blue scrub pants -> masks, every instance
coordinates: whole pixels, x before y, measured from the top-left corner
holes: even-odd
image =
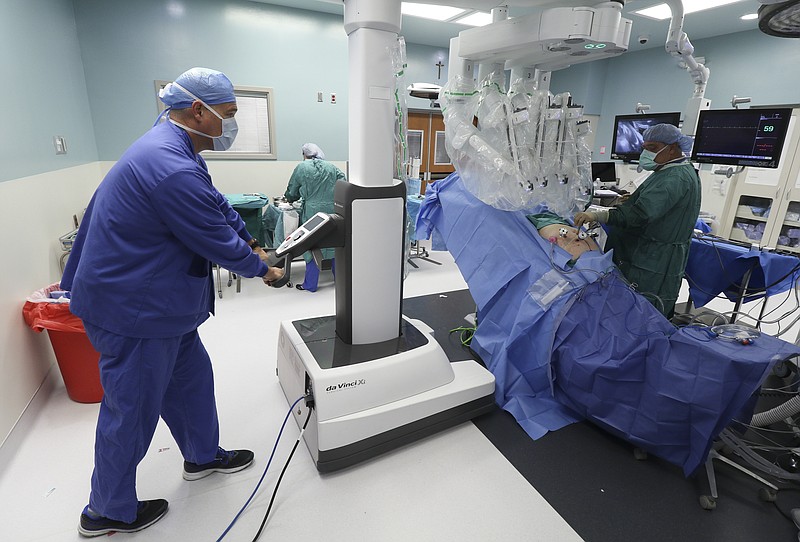
[[[320,272],[319,268],[316,264],[315,260],[313,258],[306,263],[304,279],[302,286],[303,289],[313,292],[317,291]],[[335,258],[331,260],[331,269],[335,278]]]
[[[202,464],[215,460],[219,438],[219,430],[211,362],[196,330],[181,336],[162,339],[143,339],[120,336],[84,322],[88,337],[100,355],[100,376],[104,392],[97,423],[95,446],[95,467],[92,475],[89,505],[93,512],[108,518],[129,523],[137,518],[136,470],[151,442],[160,416],[166,422],[186,461]]]

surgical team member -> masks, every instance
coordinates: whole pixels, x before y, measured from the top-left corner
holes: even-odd
[[[653,172],[622,205],[600,212],[581,212],[574,216],[575,227],[594,221],[608,224],[609,232],[605,248],[614,250],[613,260],[629,282],[668,318],[672,316],[688,258],[691,236],[699,213],[701,201],[701,184],[698,174],[686,156],[690,152],[692,141],[690,137],[683,135],[677,127],[669,124],[659,124],[646,129],[643,135],[643,148],[639,162],[642,168]]]
[[[257,245],[240,218],[214,186],[200,151],[229,149],[236,135],[236,101],[232,84],[222,72],[193,67],[164,88],[160,97],[167,107],[166,121],[156,125],[131,145],[107,175],[91,198],[60,284],[72,292],[71,311],[82,319],[89,339],[100,355],[100,375],[104,392],[97,423],[90,500],[80,516],[79,533],[87,537],[142,530],[156,522],[168,511],[165,499],[138,501],[136,489],[136,469],[150,445],[159,417],[165,420],[184,458],[183,479],[196,480],[215,472],[233,473],[251,465],[255,455],[249,450],[226,451],[219,446],[219,430],[211,362],[196,330],[214,310],[212,261],[245,277],[260,276],[268,285],[282,276],[282,270],[265,265],[266,254]]]
[[[297,165],[291,176],[284,196],[289,203],[302,199],[301,223],[305,222],[318,212],[332,213],[334,209],[334,188],[337,180],[345,180],[345,174],[333,164],[325,160],[325,156],[322,150],[316,145],[312,143],[307,143],[302,146],[303,161]],[[310,253],[305,252],[306,268],[303,283],[296,286],[299,290],[317,291],[320,270]],[[322,250],[323,259],[333,259],[335,249],[327,248]]]

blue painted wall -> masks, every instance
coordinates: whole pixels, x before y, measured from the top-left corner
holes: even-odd
[[[236,85],[274,88],[276,140],[279,160],[295,160],[303,143],[313,141],[322,147],[330,160],[347,160],[347,40],[341,16],[244,1],[195,0],[182,2],[171,0],[138,0],[134,2],[99,0],[75,0],[77,21],[89,95],[98,137],[98,152],[102,160],[116,160],[128,145],[151,126],[157,114],[154,79],[171,80],[191,66],[206,66],[225,72]],[[435,58],[446,58],[446,51],[431,47],[408,45],[407,83],[432,71],[436,76]],[[317,102],[317,91],[324,92],[324,103]],[[336,105],[330,103],[331,93],[336,93]]]
[[[190,0],[138,0],[134,2],[99,0],[75,0],[78,31],[101,160],[116,160],[129,144],[151,127],[158,113],[153,80],[172,80],[192,66],[210,67],[225,72],[236,85],[271,87],[275,94],[275,123],[278,158],[282,160],[296,159],[304,142],[316,141],[333,161],[345,159],[347,146],[347,45],[341,17],[245,1]],[[317,90],[325,92],[326,102],[316,102]],[[336,93],[337,104],[330,104],[330,93]]]
[[[551,91],[555,94],[563,92],[570,92],[575,103],[585,106],[585,114],[598,115],[602,113],[603,98],[609,61],[595,61],[573,66],[553,73],[551,80]]]
[[[449,53],[449,49],[407,43],[407,65],[405,76],[405,87],[413,83],[427,83],[442,86],[446,83],[448,75],[447,65]],[[430,100],[407,96],[407,104],[409,108],[420,109],[430,109]],[[440,71],[437,65],[440,61],[443,65]]]
[[[4,104],[0,126],[0,182],[95,161],[98,159],[76,28],[72,1],[68,0],[4,1],[0,18],[0,68],[2,75],[0,86],[0,102]],[[67,155],[56,155],[52,137],[57,135],[66,137],[68,151]]]
[[[678,68],[674,59],[665,53],[661,47],[633,53],[625,54],[609,60],[574,66],[553,74],[551,89],[555,92],[571,90],[578,102],[587,104],[587,113],[601,115],[600,123],[596,128],[595,157],[601,159],[598,148],[605,145],[610,153],[614,115],[634,114],[636,102],[650,104],[653,112],[683,111],[694,87],[688,73]],[[712,101],[712,109],[729,109],[732,95],[752,97],[752,105],[785,104],[800,104],[800,40],[775,38],[755,30],[701,40],[693,41],[696,55],[705,57],[711,73],[705,96]],[[601,107],[596,109],[597,91],[600,91]]]
[[[138,137],[151,126],[157,114],[154,79],[172,80],[187,68],[199,65],[224,70],[237,85],[273,87],[276,101],[275,117],[278,159],[294,160],[305,141],[316,141],[333,161],[347,159],[347,39],[339,16],[239,0],[222,1],[210,0],[39,0],[35,2],[9,1],[0,20],[0,64],[3,68],[4,84],[0,86],[0,97],[9,105],[0,124],[0,182],[99,160],[115,160]],[[637,101],[651,104],[654,111],[682,110],[693,88],[690,79],[661,48],[628,54],[606,61],[582,64],[554,73],[551,87],[554,92],[569,90],[588,113],[602,115],[596,130],[596,148],[610,145],[614,115],[631,113]],[[731,95],[751,96],[756,104],[799,103],[800,95],[800,40],[783,40],[752,31],[694,42],[698,55],[705,56],[712,72],[707,94],[716,109],[728,107]],[[448,74],[445,66],[439,79],[436,63],[448,59],[446,49],[408,44],[408,63],[405,82],[444,83]],[[66,136],[69,154],[56,157],[52,141],[54,134]],[[428,101],[408,98],[409,107],[426,108]],[[316,103],[316,91],[324,91],[326,102]],[[336,92],[338,104],[329,104],[330,94]]]

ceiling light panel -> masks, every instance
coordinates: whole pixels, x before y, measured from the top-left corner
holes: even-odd
[[[484,26],[492,23],[493,18],[491,13],[481,12],[478,11],[471,14],[453,21],[452,22],[465,25],[472,26]]]
[[[445,21],[464,13],[466,10],[454,7],[428,4],[423,4],[407,2],[401,2],[401,14],[406,15],[430,19],[440,21]]]
[[[743,0],[691,0],[691,2],[684,2],[684,15],[715,8],[740,2]],[[633,11],[636,14],[653,19],[660,20],[669,19],[672,15],[671,10],[667,4],[659,4],[649,8]]]

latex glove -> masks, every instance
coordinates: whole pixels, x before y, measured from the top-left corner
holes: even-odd
[[[596,220],[595,213],[591,212],[579,212],[574,215],[574,226],[579,229],[585,224],[597,221]]]
[[[580,212],[575,214],[573,219],[575,227],[579,228],[588,223],[595,222],[603,223],[607,222],[608,216],[608,211],[599,211],[595,212]]]
[[[268,286],[272,286],[272,283],[282,278],[284,274],[284,270],[280,268],[276,267],[269,267],[268,271],[262,278],[263,282]]]

